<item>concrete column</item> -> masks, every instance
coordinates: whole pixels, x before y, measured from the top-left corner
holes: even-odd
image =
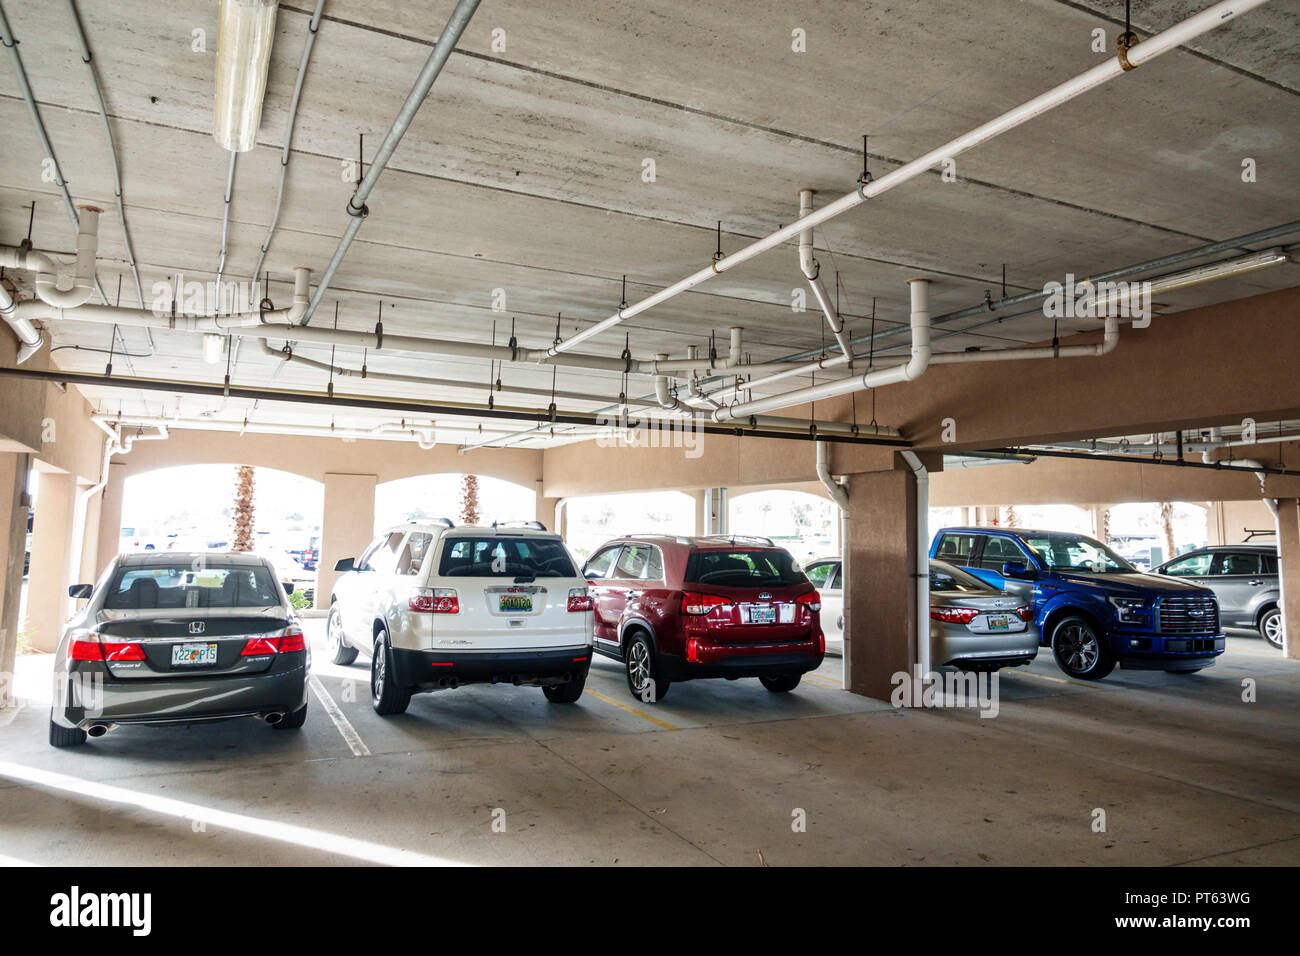
[[[548,529],[562,533],[558,527],[557,508],[560,499],[545,497],[539,494],[536,496],[535,519],[545,525]]]
[[[849,489],[851,512],[849,520],[849,603],[852,609],[846,636],[844,669],[848,691],[887,701],[895,685],[891,678],[897,673],[911,674],[917,655],[914,569],[916,565],[916,483],[910,472],[899,470],[850,475]]]
[[[342,558],[359,556],[374,536],[376,475],[341,474],[327,473],[324,477],[323,514],[321,529],[321,553],[317,568],[316,607],[328,609],[331,590],[339,575],[334,569],[336,562]]]
[[[1292,659],[1300,659],[1300,499],[1278,499],[1278,542],[1282,588],[1282,607],[1285,632],[1284,639],[1284,655]]]
[[[26,623],[34,648],[52,653],[72,607],[66,591],[80,565],[71,552],[74,546],[74,521],[77,487],[75,477],[69,473],[44,471],[40,475],[33,526]]]
[[[28,506],[26,490],[29,454],[0,453],[0,542],[5,546],[0,555],[0,708],[12,706],[14,701],[12,680],[19,628],[19,608],[23,574]]]
[[[125,465],[121,463],[111,463],[109,469],[109,477],[105,487],[99,496],[97,544],[96,548],[95,571],[96,577],[119,552],[124,486]]]
[[[729,525],[727,489],[723,487],[703,489],[703,512],[702,516],[704,524],[703,534],[724,534],[728,532]]]
[[[708,495],[704,489],[689,492],[695,501],[695,521],[694,536],[702,536],[708,533],[709,516],[708,511]]]

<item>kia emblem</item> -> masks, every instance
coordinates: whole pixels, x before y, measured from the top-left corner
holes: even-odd
[[[195,635],[204,633],[205,629],[205,621],[191,621],[188,628],[190,634],[195,634]]]

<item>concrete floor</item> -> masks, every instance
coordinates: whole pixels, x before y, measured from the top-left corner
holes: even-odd
[[[791,696],[770,695],[754,681],[679,683],[659,706],[630,699],[619,667],[600,661],[578,706],[548,706],[536,688],[480,687],[415,698],[406,716],[382,719],[370,710],[364,669],[331,666],[321,653],[322,621],[310,621],[319,687],[337,707],[337,725],[316,695],[302,732],[277,733],[251,720],[183,729],[124,729],[79,749],[56,751],[46,744],[49,656],[21,657],[17,691],[27,706],[0,719],[0,863],[249,865],[459,862],[463,864],[1153,864],[1300,864],[1300,669],[1252,636],[1234,636],[1216,669],[1192,677],[1121,671],[1097,685],[1066,680],[1048,655],[1001,678],[1001,712],[991,720],[968,710],[903,711],[838,690],[839,659],[830,659]],[[1258,703],[1242,703],[1242,681],[1256,680]],[[1106,810],[1106,832],[1092,832],[1095,808]],[[806,813],[806,833],[791,828],[799,809]]]

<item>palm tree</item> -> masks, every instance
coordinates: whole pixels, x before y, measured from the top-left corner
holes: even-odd
[[[236,468],[236,483],[233,512],[233,533],[232,550],[239,552],[249,552],[254,550],[254,470],[252,466],[243,465]]]
[[[461,522],[467,524],[477,524],[479,520],[479,499],[478,495],[479,489],[477,476],[472,474],[463,474],[461,481]]]

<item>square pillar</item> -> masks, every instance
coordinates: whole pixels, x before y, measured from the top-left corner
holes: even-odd
[[[26,487],[30,457],[24,453],[0,453],[0,542],[5,548],[0,554],[0,708],[12,706],[14,701],[12,684],[19,628],[19,606],[22,585],[28,510]]]
[[[50,653],[55,649],[64,624],[72,610],[67,591],[75,571],[79,571],[79,562],[73,556],[77,485],[74,475],[62,472],[41,471],[33,525],[26,622],[34,648]]]
[[[563,534],[559,526],[557,506],[561,499],[544,497],[540,493],[536,496],[535,515],[534,520],[541,522],[548,529]]]
[[[1277,518],[1279,561],[1282,589],[1281,600],[1284,630],[1284,655],[1291,659],[1300,659],[1300,499],[1279,499],[1277,503],[1278,511]]]
[[[320,557],[318,561],[315,606],[327,610],[332,587],[339,575],[334,569],[336,562],[343,558],[359,556],[374,536],[376,476],[326,473],[324,477],[323,514],[321,529]]]
[[[915,571],[917,556],[916,482],[908,470],[852,474],[849,481],[848,578],[847,582],[849,611],[844,646],[845,688],[857,694],[888,701],[895,686],[893,676],[898,673],[911,675],[917,656],[917,638]]]
[[[104,489],[98,497],[98,528],[94,566],[94,577],[90,579],[94,581],[119,552],[121,544],[121,521],[124,487],[125,464],[115,462],[110,464],[108,479]]]

